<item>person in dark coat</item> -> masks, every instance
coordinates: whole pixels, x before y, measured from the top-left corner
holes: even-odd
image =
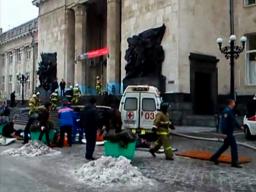
[[[15,102],[16,104],[15,99],[16,95],[15,97],[15,91],[13,91],[10,96],[10,102],[11,100],[10,105],[11,107],[15,107]]]
[[[59,86],[58,83],[57,79],[55,79],[52,84],[51,91],[51,93],[55,92],[56,88],[57,90]]]
[[[235,117],[234,110],[236,104],[234,100],[230,99],[228,100],[227,101],[227,105],[223,111],[221,115],[220,126],[222,133],[225,134],[224,144],[219,148],[219,150],[209,159],[212,161],[216,164],[219,164],[218,159],[221,155],[223,152],[227,150],[230,145],[231,148],[232,163],[231,165],[232,167],[241,168],[241,165],[239,164],[238,157],[238,153],[236,140],[233,134],[234,130],[236,127],[239,128],[243,129],[243,128],[237,121]]]
[[[96,140],[97,130],[99,127],[99,117],[98,113],[96,109],[96,100],[95,98],[91,98],[88,105],[82,110],[81,115],[81,126],[85,129],[86,139],[86,151],[85,158],[88,160],[94,160],[93,156],[94,148],[95,150]]]
[[[60,83],[61,96],[64,96],[65,89],[66,83],[63,78]]]
[[[51,106],[52,106],[50,102],[46,102],[44,106],[44,108],[40,109],[39,116],[38,121],[39,119],[40,125],[40,131],[39,140],[41,141],[44,133],[46,136],[46,140],[48,147],[50,144],[49,133],[50,129],[54,128],[52,127],[50,122],[49,121],[50,114],[49,112],[51,108]]]

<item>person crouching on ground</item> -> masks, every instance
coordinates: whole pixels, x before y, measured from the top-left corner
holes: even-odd
[[[58,116],[60,125],[60,136],[59,147],[63,147],[64,143],[64,139],[65,133],[67,133],[68,141],[69,146],[72,146],[72,128],[74,125],[74,116],[73,109],[72,109],[68,106],[70,105],[69,101],[64,101],[63,106],[58,112]]]
[[[157,141],[155,142],[155,146],[148,151],[152,154],[153,157],[157,156],[155,154],[160,148],[163,144],[164,149],[165,157],[166,155],[166,160],[173,160],[173,154],[171,145],[170,140],[170,133],[169,128],[170,128],[174,129],[169,119],[168,109],[170,104],[163,102],[160,107],[160,112],[158,112],[154,121],[154,124],[153,131],[155,131],[158,137]]]

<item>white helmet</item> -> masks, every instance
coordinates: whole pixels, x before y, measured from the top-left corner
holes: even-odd
[[[37,97],[37,95],[35,94],[33,94],[32,97]]]
[[[256,100],[256,93],[253,98],[253,100]]]
[[[36,95],[40,95],[40,92],[37,92]]]
[[[75,87],[79,87],[79,84],[77,83],[76,82]]]

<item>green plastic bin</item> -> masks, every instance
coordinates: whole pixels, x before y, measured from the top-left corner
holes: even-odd
[[[123,156],[131,160],[134,158],[136,146],[136,141],[132,142],[127,145],[127,147],[123,147],[117,142],[113,142],[105,140],[104,143],[104,152],[105,156],[118,157]]]
[[[2,135],[3,131],[3,129],[6,124],[1,124],[0,127],[0,135]]]
[[[39,140],[40,132],[41,131],[34,131],[32,132],[31,133],[31,139],[32,141]],[[50,130],[49,132],[49,136],[50,142],[52,142],[54,138],[55,132],[55,130]],[[42,138],[42,142],[46,144],[47,144],[46,137],[45,133],[44,133]]]

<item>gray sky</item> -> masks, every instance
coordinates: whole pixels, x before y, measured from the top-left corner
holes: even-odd
[[[38,13],[38,9],[36,6],[32,5],[32,0],[0,0],[0,28],[2,28],[4,32],[10,29],[26,22],[37,17]]]

